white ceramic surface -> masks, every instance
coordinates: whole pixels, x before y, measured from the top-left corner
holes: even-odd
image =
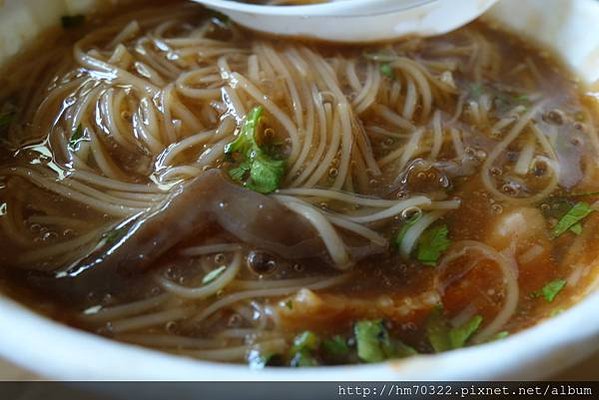
[[[405,35],[431,35],[445,33],[465,24],[479,16],[498,0],[346,0],[306,6],[261,6],[226,0],[193,0],[209,6],[227,15],[236,22],[247,27],[264,32],[288,36],[298,36],[344,42],[368,42],[386,40]]]
[[[508,379],[520,380],[546,377],[577,362],[599,348],[599,292],[595,291],[576,306],[554,318],[501,341],[442,354],[416,357],[401,361],[370,365],[305,369],[271,369],[253,371],[244,366],[215,364],[178,357],[112,341],[58,324],[34,313],[5,297],[0,297],[0,356],[46,377],[62,379],[219,380],[355,380]],[[593,0],[503,0],[488,15],[551,46],[564,57],[586,82],[591,83],[599,77],[599,67],[595,56],[599,53],[599,3]],[[7,44],[14,47],[8,38],[20,41],[20,47],[39,31],[30,26],[32,33],[25,37],[15,36],[14,32],[17,28],[10,13],[16,12],[24,20],[35,20],[33,15],[27,16],[27,7],[40,3],[56,2],[60,7],[65,7],[66,0],[24,0],[0,11],[0,55],[12,54]],[[57,22],[60,12],[36,13],[36,18],[49,17],[44,26]],[[91,6],[104,0],[84,0]],[[558,8],[561,18],[554,17]]]

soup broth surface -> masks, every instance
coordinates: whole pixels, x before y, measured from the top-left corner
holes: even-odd
[[[500,339],[561,312],[593,287],[597,277],[599,180],[596,105],[554,55],[491,25],[478,21],[447,35],[366,46],[340,46],[262,36],[244,30],[223,17],[184,1],[156,2],[142,8],[121,6],[113,13],[88,16],[64,16],[62,26],[3,73],[0,96],[0,283],[4,291],[40,312],[70,325],[118,340],[202,359],[265,366],[307,366],[375,362],[455,349]]]

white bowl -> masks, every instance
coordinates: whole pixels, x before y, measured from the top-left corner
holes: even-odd
[[[179,357],[113,341],[53,322],[0,295],[0,356],[44,377],[75,380],[81,379],[183,380],[438,380],[536,379],[549,376],[579,361],[599,349],[599,292],[595,291],[569,310],[534,327],[497,342],[436,355],[425,355],[399,361],[370,365],[292,369],[281,368],[256,371],[241,365],[218,364]],[[588,85],[599,79],[599,2],[591,0],[503,0],[486,15],[551,47],[566,60]],[[8,0],[8,6],[0,10],[0,65],[39,32],[34,26],[46,27],[59,20],[60,15],[78,5],[80,12],[103,0],[25,0],[18,2]],[[41,12],[37,6],[55,2],[60,5],[59,11]],[[37,25],[29,25],[25,34],[19,34],[23,21],[42,21]]]
[[[498,0],[346,0],[299,7],[262,6],[251,4],[243,4],[226,0],[193,0],[204,4],[229,16],[233,21],[255,30],[287,36],[296,36],[342,42],[370,42],[388,40],[401,35],[424,34],[441,34],[452,30],[478,17]],[[308,9],[310,17],[303,16],[300,11]]]

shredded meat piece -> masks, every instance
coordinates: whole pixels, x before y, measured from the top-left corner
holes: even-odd
[[[285,328],[292,331],[298,329],[335,329],[345,322],[371,318],[384,318],[392,322],[401,323],[413,321],[427,315],[431,308],[440,303],[439,294],[435,291],[427,291],[413,297],[398,295],[383,295],[370,298],[360,298],[337,294],[317,294],[307,289],[301,289],[297,294],[281,301],[277,307],[278,313]]]

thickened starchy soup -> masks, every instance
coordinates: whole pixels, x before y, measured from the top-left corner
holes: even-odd
[[[498,340],[561,312],[595,286],[599,233],[599,145],[596,120],[597,103],[558,60],[545,51],[491,25],[476,22],[448,35],[361,46],[342,46],[262,36],[244,30],[222,16],[184,1],[144,3],[143,7],[120,6],[106,14],[63,16],[61,27],[44,35],[44,40],[6,67],[0,90],[0,274],[3,291],[56,320],[113,339],[207,360],[293,367],[374,362],[448,350]]]

